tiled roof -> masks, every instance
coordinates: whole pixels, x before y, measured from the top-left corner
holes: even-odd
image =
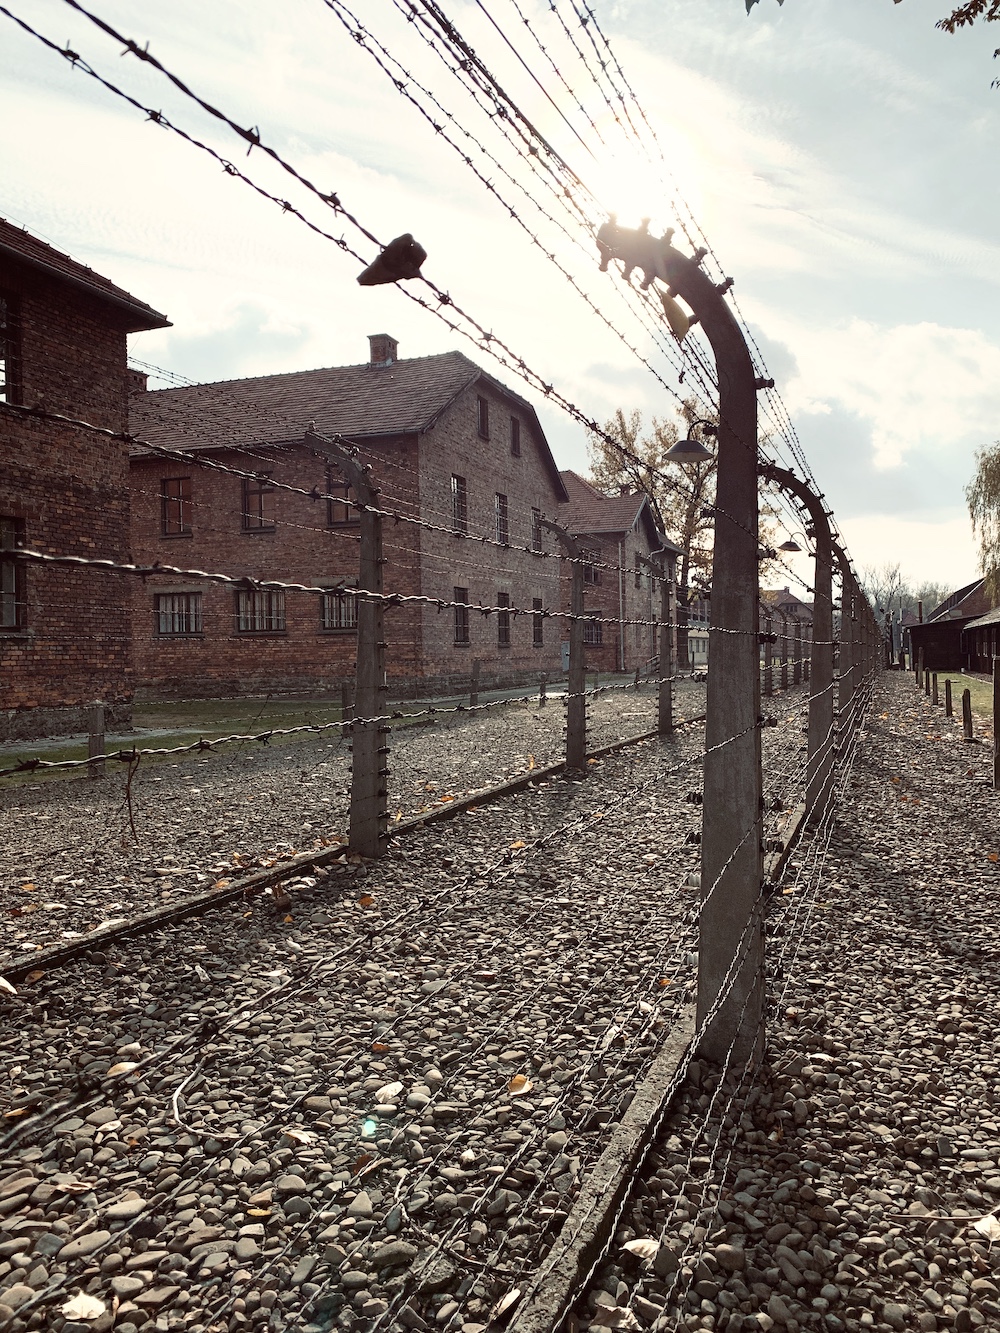
[[[984,615],[967,623],[964,627],[965,630],[974,629],[997,624],[1000,620],[1000,607],[996,607]]]
[[[784,613],[797,613],[802,610],[811,616],[813,611],[813,604],[800,598],[787,588],[776,590],[762,590],[760,594],[761,601],[768,605],[774,606]]]
[[[11,258],[86,290],[93,296],[110,304],[125,317],[127,333],[169,327],[170,323],[164,316],[99,274],[83,265],[22,229],[0,218],[0,259]]]
[[[385,368],[362,365],[325,368],[138,393],[130,401],[130,431],[155,445],[202,451],[301,441],[311,422],[320,434],[339,434],[357,440],[428,431],[459,394],[476,382],[484,382],[518,405],[528,419],[557,495],[562,498],[562,482],[532,404],[493,378],[458,351],[400,360]],[[139,444],[133,453],[144,452]]]
[[[992,600],[985,591],[983,577],[978,579],[953,593],[927,615],[925,623],[935,622],[972,616],[980,616],[991,609]]]
[[[665,538],[656,526],[655,518],[646,495],[640,492],[614,496],[606,495],[572,470],[563,470],[560,474],[569,496],[569,505],[566,515],[562,520],[571,532],[582,535],[606,535],[631,531],[643,513],[658,544],[679,552],[680,548]]]

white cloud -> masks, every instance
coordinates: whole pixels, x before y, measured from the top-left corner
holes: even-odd
[[[856,568],[898,563],[911,583],[938,582],[957,589],[978,577],[978,557],[968,515],[951,510],[937,521],[912,520],[889,514],[860,516],[842,521],[840,527],[847,542]]]
[[[949,328],[929,322],[882,327],[858,318],[836,329],[798,328],[786,339],[795,352],[799,372],[785,390],[792,412],[829,412],[836,404],[870,425],[875,465],[883,469],[901,465],[908,454],[927,450],[939,455],[966,441],[987,443],[1000,433],[1000,347],[977,329]]]

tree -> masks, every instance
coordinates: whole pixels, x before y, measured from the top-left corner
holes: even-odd
[[[677,422],[653,419],[650,433],[644,436],[641,414],[635,409],[627,417],[620,407],[613,418],[605,423],[604,435],[588,434],[592,484],[606,493],[615,494],[622,485],[647,496],[659,526],[683,550],[679,561],[677,602],[678,608],[677,644],[678,670],[688,670],[688,611],[710,578],[714,524],[710,509],[714,499],[717,458],[681,464],[676,484],[670,478],[676,464],[665,455],[680,436]],[[684,405],[690,421],[695,419],[694,405]],[[617,448],[603,436],[610,436],[621,447]]]
[[[926,581],[915,587],[902,574],[898,563],[885,562],[881,567],[865,566],[861,572],[861,585],[868,599],[880,620],[884,614],[917,614],[920,602],[925,617],[946,599],[954,589],[948,585],[932,581]]]
[[[978,540],[980,568],[985,578],[987,591],[994,600],[1000,600],[1000,440],[991,445],[980,448],[976,454],[976,471],[972,481],[964,488],[974,532]]]

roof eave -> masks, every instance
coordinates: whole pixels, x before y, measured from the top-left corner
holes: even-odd
[[[128,333],[173,327],[170,320],[144,303],[101,287],[79,276],[67,273],[58,267],[35,256],[27,255],[0,239],[0,257],[6,258],[42,272],[53,279],[70,285],[130,316],[129,322],[125,329]]]

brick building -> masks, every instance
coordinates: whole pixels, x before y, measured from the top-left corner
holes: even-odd
[[[130,633],[131,592],[125,576],[90,570],[19,564],[2,553],[23,545],[46,553],[109,557],[117,561],[129,561],[129,498],[127,450],[125,444],[70,426],[21,416],[3,405],[37,406],[122,432],[127,427],[127,334],[169,326],[165,318],[100,275],[4,220],[0,220],[0,740],[69,733],[83,728],[83,707],[98,698],[107,701],[114,722],[128,722],[132,696]]]
[[[681,552],[659,529],[647,496],[638,492],[609,497],[572,470],[560,473],[570,501],[558,518],[593,557],[594,564],[584,566],[585,612],[594,616],[594,624],[585,626],[585,656],[588,669],[611,672],[647,671],[659,652],[656,625],[626,623],[630,621],[655,621],[660,615],[660,586],[651,575],[647,562],[653,552],[665,549],[675,556]],[[568,564],[563,571],[562,605],[568,610],[570,599],[570,570]]]
[[[761,629],[778,635],[772,650],[772,657],[775,662],[795,661],[811,655],[811,646],[813,618],[813,604],[801,599],[787,587],[776,590],[762,590],[760,595],[761,611]]]
[[[440,532],[403,521],[384,523],[385,592],[492,606],[510,605],[508,615],[486,615],[415,603],[386,609],[386,669],[392,694],[467,687],[474,660],[480,659],[482,684],[513,684],[559,670],[561,626],[538,613],[559,606],[559,562],[532,552],[555,552],[556,542],[536,521],[565,504],[567,495],[533,407],[458,352],[399,360],[395,339],[375,334],[365,364],[156,391],[138,385],[131,404],[131,431],[149,444],[185,452],[190,461],[170,461],[138,445],[132,456],[133,545],[137,560],[255,579],[271,579],[329,589],[325,594],[239,590],[181,576],[156,576],[135,589],[134,638],[137,678],[143,690],[160,695],[317,691],[332,688],[354,675],[356,656],[354,600],[340,590],[357,582],[359,555],[358,518],[332,452],[304,441],[311,423],[319,435],[344,435],[356,444],[380,489],[380,508],[435,523]],[[478,535],[509,545],[502,548],[471,540]],[[254,475],[245,478],[206,463]]]

